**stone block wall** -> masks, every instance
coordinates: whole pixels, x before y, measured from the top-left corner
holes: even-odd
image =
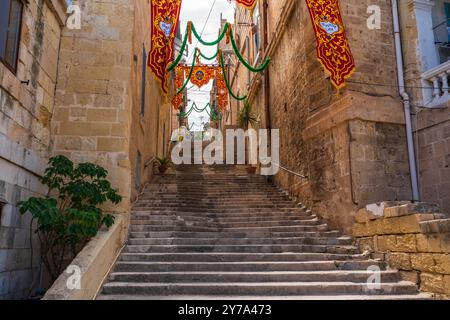
[[[420,182],[420,190],[423,201],[437,203],[444,212],[450,212],[450,108],[444,109],[433,109],[421,110],[416,116],[416,132],[418,144],[418,166]]]
[[[81,30],[63,29],[58,69],[58,77],[55,101],[55,112],[52,123],[53,155],[66,155],[75,162],[93,162],[106,168],[109,172],[108,178],[124,198],[120,206],[107,206],[105,209],[124,214],[129,210],[131,183],[130,170],[132,166],[129,155],[132,101],[131,80],[133,69],[133,58],[132,41],[134,6],[128,1],[105,2],[101,1],[79,1],[81,12]]]
[[[24,5],[20,38],[17,70],[14,74],[0,62],[0,214],[0,299],[19,299],[28,297],[33,271],[37,290],[45,288],[45,283],[40,281],[40,265],[37,239],[30,236],[30,216],[20,214],[16,206],[17,202],[35,196],[46,194],[47,190],[40,183],[38,179],[45,168],[50,151],[51,141],[50,136],[51,130],[50,122],[54,112],[54,94],[57,76],[57,64],[61,30],[64,20],[65,2],[61,0],[29,0]],[[31,268],[31,252],[30,239],[34,243],[33,268]],[[20,82],[29,80],[29,84]]]
[[[150,32],[151,16],[149,13],[149,4],[147,0],[132,0],[134,14],[132,44],[133,59],[136,58],[132,63],[132,73],[130,87],[132,103],[131,116],[130,138],[129,155],[131,167],[131,199],[134,199],[145,184],[152,178],[153,172],[153,163],[150,163],[155,156],[163,157],[164,148],[167,154],[169,148],[168,144],[171,137],[172,127],[172,107],[168,100],[161,95],[161,87],[160,82],[156,79],[148,68],[146,68],[145,83],[145,93],[143,114],[141,111],[142,95],[142,65],[147,66],[147,60],[143,53],[143,49],[145,46],[146,56],[149,54],[151,36]],[[140,179],[136,178],[138,162],[138,151],[141,156],[141,160],[139,168]]]
[[[370,251],[374,258],[380,258],[385,260],[389,266],[399,270],[404,280],[411,281],[417,283],[421,291],[435,294],[439,298],[450,298],[450,220],[448,214],[439,214],[437,206],[422,203],[414,204],[406,203],[384,203],[376,205],[371,205],[359,211],[356,216],[356,223],[353,228],[353,234],[357,241],[358,245],[362,251]]]

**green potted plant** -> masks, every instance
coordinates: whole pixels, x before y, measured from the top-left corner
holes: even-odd
[[[245,130],[248,130],[250,126],[254,127],[258,125],[259,123],[259,116],[254,112],[252,107],[249,101],[245,99],[243,108],[239,111],[238,118],[238,123],[241,128]],[[256,167],[250,165],[246,169],[249,175],[250,174],[255,174],[257,169]]]
[[[157,157],[154,163],[154,166],[158,171],[163,176],[172,165],[170,158],[166,157],[161,158]]]
[[[53,282],[63,271],[90,239],[96,236],[102,226],[110,227],[114,224],[115,216],[103,212],[101,205],[107,202],[118,204],[123,200],[107,179],[108,171],[101,167],[91,163],[83,163],[76,165],[65,156],[56,156],[49,159],[49,165],[40,181],[48,187],[48,193],[46,197],[31,197],[25,201],[21,201],[17,204],[21,214],[31,213],[32,217],[30,224],[30,231],[36,221],[37,225],[35,231],[39,240],[41,258]],[[31,282],[30,295],[36,279],[33,278]],[[33,247],[32,237],[30,237],[30,246]]]
[[[243,108],[239,111],[238,118],[238,124],[242,129],[247,130],[249,129],[250,125],[254,127],[258,125],[259,123],[259,116],[254,112],[252,107],[248,100],[246,100],[245,99]]]

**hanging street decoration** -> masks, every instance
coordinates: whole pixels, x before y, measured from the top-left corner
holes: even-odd
[[[236,0],[236,2],[237,4],[242,6],[249,10],[253,10],[255,7],[257,3],[257,0]]]
[[[225,111],[229,101],[228,98],[228,92],[226,86],[224,77],[224,73],[221,67],[216,68],[216,83],[218,98],[218,106],[221,111]]]
[[[151,0],[151,8],[152,20],[151,32],[152,36],[151,43],[151,49],[148,60],[148,66],[157,79],[161,82],[162,91],[166,94],[168,93],[168,77],[167,66],[172,60],[175,35],[179,19],[181,4],[181,0]]]
[[[248,95],[238,96],[234,94],[228,80],[229,76],[226,70],[225,64],[221,50],[219,50],[211,57],[203,55],[197,47],[194,51],[194,56],[191,66],[180,64],[188,43],[192,43],[193,35],[202,45],[209,46],[217,46],[226,36],[226,43],[231,42],[234,52],[242,64],[253,73],[262,72],[267,68],[270,62],[270,57],[266,58],[259,66],[253,66],[243,58],[233,36],[233,31],[230,23],[226,23],[223,29],[215,41],[208,42],[202,39],[192,22],[188,22],[182,45],[179,53],[174,62],[167,67],[168,72],[175,70],[175,79],[176,93],[172,100],[173,108],[179,110],[183,104],[184,97],[183,92],[186,88],[189,82],[200,88],[208,84],[211,80],[215,80],[217,89],[217,109],[209,111],[207,105],[206,109],[198,109],[195,105],[187,112],[178,114],[179,118],[188,117],[193,111],[200,112],[206,110],[213,119],[218,119],[221,111],[225,111],[229,101],[229,95],[238,100],[245,100]],[[215,64],[209,65],[200,63],[200,57],[209,61],[216,60]],[[256,1],[247,1],[248,3],[252,2],[256,3]]]
[[[190,82],[200,88],[201,88],[209,83],[215,76],[216,67],[212,66],[200,65],[198,65],[194,67],[193,72],[190,78]]]
[[[356,68],[354,60],[345,31],[339,4],[339,0],[305,0],[307,4],[315,32],[317,43],[316,51],[318,59],[322,65],[330,75],[333,84],[338,90],[345,85],[345,80],[350,77]]]
[[[180,68],[177,68],[175,72],[175,82],[176,88],[180,88],[183,86],[184,76],[184,70]],[[172,104],[173,106],[176,110],[180,109],[183,104],[183,93],[181,89],[181,92],[176,94],[173,98],[172,100]]]

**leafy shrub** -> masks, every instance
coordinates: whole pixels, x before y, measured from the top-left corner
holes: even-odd
[[[26,201],[22,201],[17,204],[22,215],[30,211],[32,218],[31,224],[36,220],[37,224],[37,232],[40,243],[42,261],[46,267],[53,281],[60,275],[65,267],[65,261],[71,261],[86,243],[97,234],[101,226],[111,227],[114,223],[114,216],[103,213],[99,206],[109,201],[116,205],[122,201],[122,197],[112,188],[110,183],[107,179],[108,171],[101,167],[90,163],[75,164],[64,156],[57,156],[49,159],[49,165],[40,181],[49,188],[48,196],[44,198],[32,197]]]
[[[238,115],[238,122],[239,126],[243,129],[248,130],[250,125],[254,127],[258,125],[259,121],[259,116],[254,112],[252,107],[248,100],[246,100],[245,99],[243,108],[240,111]]]

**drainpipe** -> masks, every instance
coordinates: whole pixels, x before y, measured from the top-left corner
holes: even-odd
[[[271,122],[270,99],[270,80],[269,82],[270,73],[269,68],[266,68],[264,76],[264,103],[266,123],[267,128],[269,135],[268,134],[269,147],[271,143]],[[268,32],[269,34],[268,25],[268,15],[269,5],[268,0],[263,1],[263,19],[264,39],[263,37],[264,45],[264,50],[267,51],[269,44]]]
[[[403,54],[399,22],[398,0],[392,0],[392,9],[394,30],[395,48],[396,52],[397,68],[399,91],[401,97],[403,101],[405,117],[407,140],[408,153],[413,199],[414,202],[420,201],[419,186],[418,182],[417,167],[415,155],[415,151],[412,126],[410,97],[405,89]]]

